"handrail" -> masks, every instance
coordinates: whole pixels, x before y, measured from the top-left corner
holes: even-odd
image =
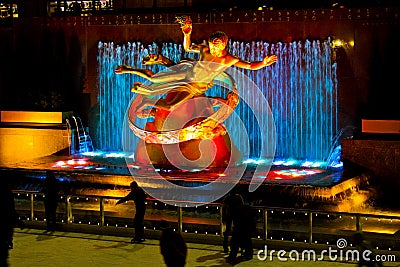
[[[309,213],[314,213],[330,215],[334,214],[337,215],[354,216],[352,217],[360,216],[364,216],[381,219],[395,219],[400,220],[400,215],[389,215],[369,213],[352,212],[330,211],[313,209],[295,208],[280,207],[270,206],[262,206],[252,205],[251,208],[261,210],[275,210],[292,212]],[[91,198],[100,198],[115,199],[119,199],[122,197],[116,196],[93,195],[89,194],[60,194],[60,196],[80,197]],[[13,194],[17,193],[24,194],[22,193],[31,194],[39,194],[44,195],[44,193],[38,191],[28,190],[12,190]],[[197,202],[200,206],[204,205],[215,206],[221,206],[222,208],[222,203],[217,202],[207,203],[201,202]],[[145,200],[150,201],[159,201],[158,199],[149,197]],[[176,202],[176,200],[171,200],[171,202]],[[161,202],[169,202],[165,200]]]
[[[314,213],[330,215],[334,214],[337,215],[354,216],[352,217],[360,216],[364,216],[381,219],[396,219],[400,220],[400,212],[399,215],[388,215],[369,213],[351,212],[329,211],[319,210],[313,209],[309,209],[289,208],[283,207],[261,206],[252,206],[252,208],[257,209],[279,210],[286,211],[294,212],[309,213]]]
[[[349,230],[349,234],[358,232],[362,232],[362,226],[360,218],[362,217],[386,220],[396,220],[398,224],[395,225],[399,230],[393,235],[382,234],[378,232],[374,233],[382,236],[379,240],[388,239],[398,247],[400,244],[400,239],[396,236],[400,229],[400,215],[369,214],[353,212],[346,212],[324,211],[307,209],[303,209],[276,207],[255,206],[251,206],[252,209],[257,210],[262,216],[262,221],[263,233],[262,238],[264,241],[269,240],[269,232],[278,229],[276,228],[272,229],[269,225],[270,220],[268,212],[274,213],[289,214],[291,212],[298,214],[304,213],[308,221],[308,230],[294,229],[289,230],[299,234],[304,234],[308,233],[307,243],[314,243],[314,239],[315,235],[313,221],[316,215],[341,216],[346,216],[352,219],[355,218],[355,230]],[[65,199],[66,215],[67,219],[65,224],[70,224],[74,223],[70,200],[74,197],[79,198],[92,198],[99,199],[99,226],[105,226],[104,222],[105,214],[104,201],[107,199],[119,199],[122,197],[112,196],[86,195],[78,194],[60,194],[60,198]],[[30,213],[29,220],[33,221],[35,219],[34,202],[35,202],[34,195],[45,195],[41,192],[21,190],[13,190],[13,194],[26,194],[30,200]],[[224,225],[222,221],[222,203],[202,203],[205,207],[210,206],[210,207],[215,206],[219,209],[217,217],[219,220],[219,228],[221,237],[223,234]],[[183,231],[183,208],[180,206],[176,206],[177,209],[176,218],[179,233]],[[147,198],[147,202],[155,202],[155,206],[160,201],[153,198]],[[343,238],[340,234],[331,233],[331,235]],[[279,230],[285,231],[290,229],[283,228]],[[126,219],[129,217],[124,217],[122,218]],[[393,251],[393,248],[388,249]],[[398,248],[394,250],[399,250]]]

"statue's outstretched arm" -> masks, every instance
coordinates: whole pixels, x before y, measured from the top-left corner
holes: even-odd
[[[250,62],[242,60],[240,60],[236,63],[234,64],[235,66],[240,68],[254,70],[258,70],[264,67],[269,66],[273,64],[277,61],[277,57],[276,55],[272,55],[270,56],[266,56],[262,61],[254,62]]]

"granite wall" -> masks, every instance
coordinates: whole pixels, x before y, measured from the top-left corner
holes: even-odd
[[[397,137],[397,140],[391,140],[382,136],[378,139],[371,139],[373,138],[365,139],[346,139],[342,141],[342,150],[344,166],[349,165],[357,165],[367,169],[373,172],[373,180],[370,182],[377,186],[376,187],[379,192],[376,193],[381,193],[394,198],[387,201],[399,202],[395,200],[398,196],[398,192],[400,189],[400,136]]]

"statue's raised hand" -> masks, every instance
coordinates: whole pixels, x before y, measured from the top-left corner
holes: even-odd
[[[191,34],[192,30],[192,22],[190,16],[176,16],[176,21],[179,23],[183,33],[186,34]]]

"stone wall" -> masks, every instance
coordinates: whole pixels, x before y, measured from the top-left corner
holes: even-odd
[[[400,140],[385,140],[383,136],[379,139],[346,139],[342,141],[343,160],[346,167],[346,163],[355,164],[366,168],[372,171],[375,177],[379,183],[388,188],[392,187],[392,190],[400,190]]]

